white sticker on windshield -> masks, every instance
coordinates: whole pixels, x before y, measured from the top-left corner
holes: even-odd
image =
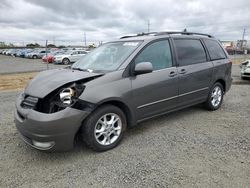
[[[122,45],[125,46],[137,46],[138,44],[138,42],[126,42]]]

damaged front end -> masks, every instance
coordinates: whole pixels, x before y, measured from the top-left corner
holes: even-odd
[[[59,111],[63,110],[68,107],[70,107],[81,110],[85,110],[87,109],[94,108],[94,105],[85,101],[80,100],[79,97],[83,92],[85,88],[85,87],[82,82],[73,82],[75,83],[67,84],[57,89],[49,94],[43,98],[40,98],[29,95],[23,93],[22,95],[23,101],[22,99],[21,107],[25,108],[26,109],[32,109],[39,112],[48,114],[55,113]]]
[[[69,107],[74,106],[77,101],[79,96],[81,95],[84,90],[85,86],[81,83],[76,83],[78,82],[71,84],[69,84],[58,89],[57,89],[45,97],[43,98],[38,100],[36,108],[37,111],[45,113],[54,113],[64,109],[67,107]]]
[[[73,74],[71,70],[62,70],[56,75],[52,73],[55,71],[48,71],[51,73],[41,73],[46,75],[46,77],[39,75],[33,80],[29,84],[25,90],[17,99],[16,103],[15,120],[16,126],[23,140],[31,146],[39,150],[54,151],[64,151],[72,149],[75,136],[82,124],[82,121],[88,116],[95,106],[92,104],[78,98],[84,91],[85,87],[85,83],[97,78],[102,74],[90,74],[78,71]],[[44,79],[48,79],[48,77],[53,78],[52,80],[44,85]],[[69,73],[64,75],[63,79],[59,79],[58,75],[62,76],[62,72]],[[40,83],[40,92],[39,89],[39,85]]]

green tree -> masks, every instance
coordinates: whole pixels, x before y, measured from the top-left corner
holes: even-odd
[[[50,48],[56,48],[56,45],[52,44],[48,44],[47,47]]]
[[[26,47],[31,47],[32,48],[39,47],[41,46],[37,43],[34,44],[32,43],[28,44],[27,43]]]

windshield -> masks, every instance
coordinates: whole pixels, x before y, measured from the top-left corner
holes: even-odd
[[[104,44],[85,56],[74,64],[72,66],[73,69],[79,69],[91,71],[96,72],[94,71],[103,72],[108,72],[113,71],[118,69],[119,67],[128,56],[138,47],[141,42],[137,41],[132,41],[134,42],[116,42]]]

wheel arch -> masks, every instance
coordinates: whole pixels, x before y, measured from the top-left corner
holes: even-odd
[[[214,83],[214,84],[218,82],[219,83],[223,86],[224,93],[226,90],[226,84],[225,80],[220,78],[221,79],[217,79]]]
[[[109,105],[113,105],[121,109],[124,113],[126,117],[127,122],[127,126],[130,127],[136,124],[136,122],[134,114],[129,106],[122,101],[121,100],[113,99],[111,100],[107,100],[100,103],[95,107],[98,108],[104,105],[111,104]]]

